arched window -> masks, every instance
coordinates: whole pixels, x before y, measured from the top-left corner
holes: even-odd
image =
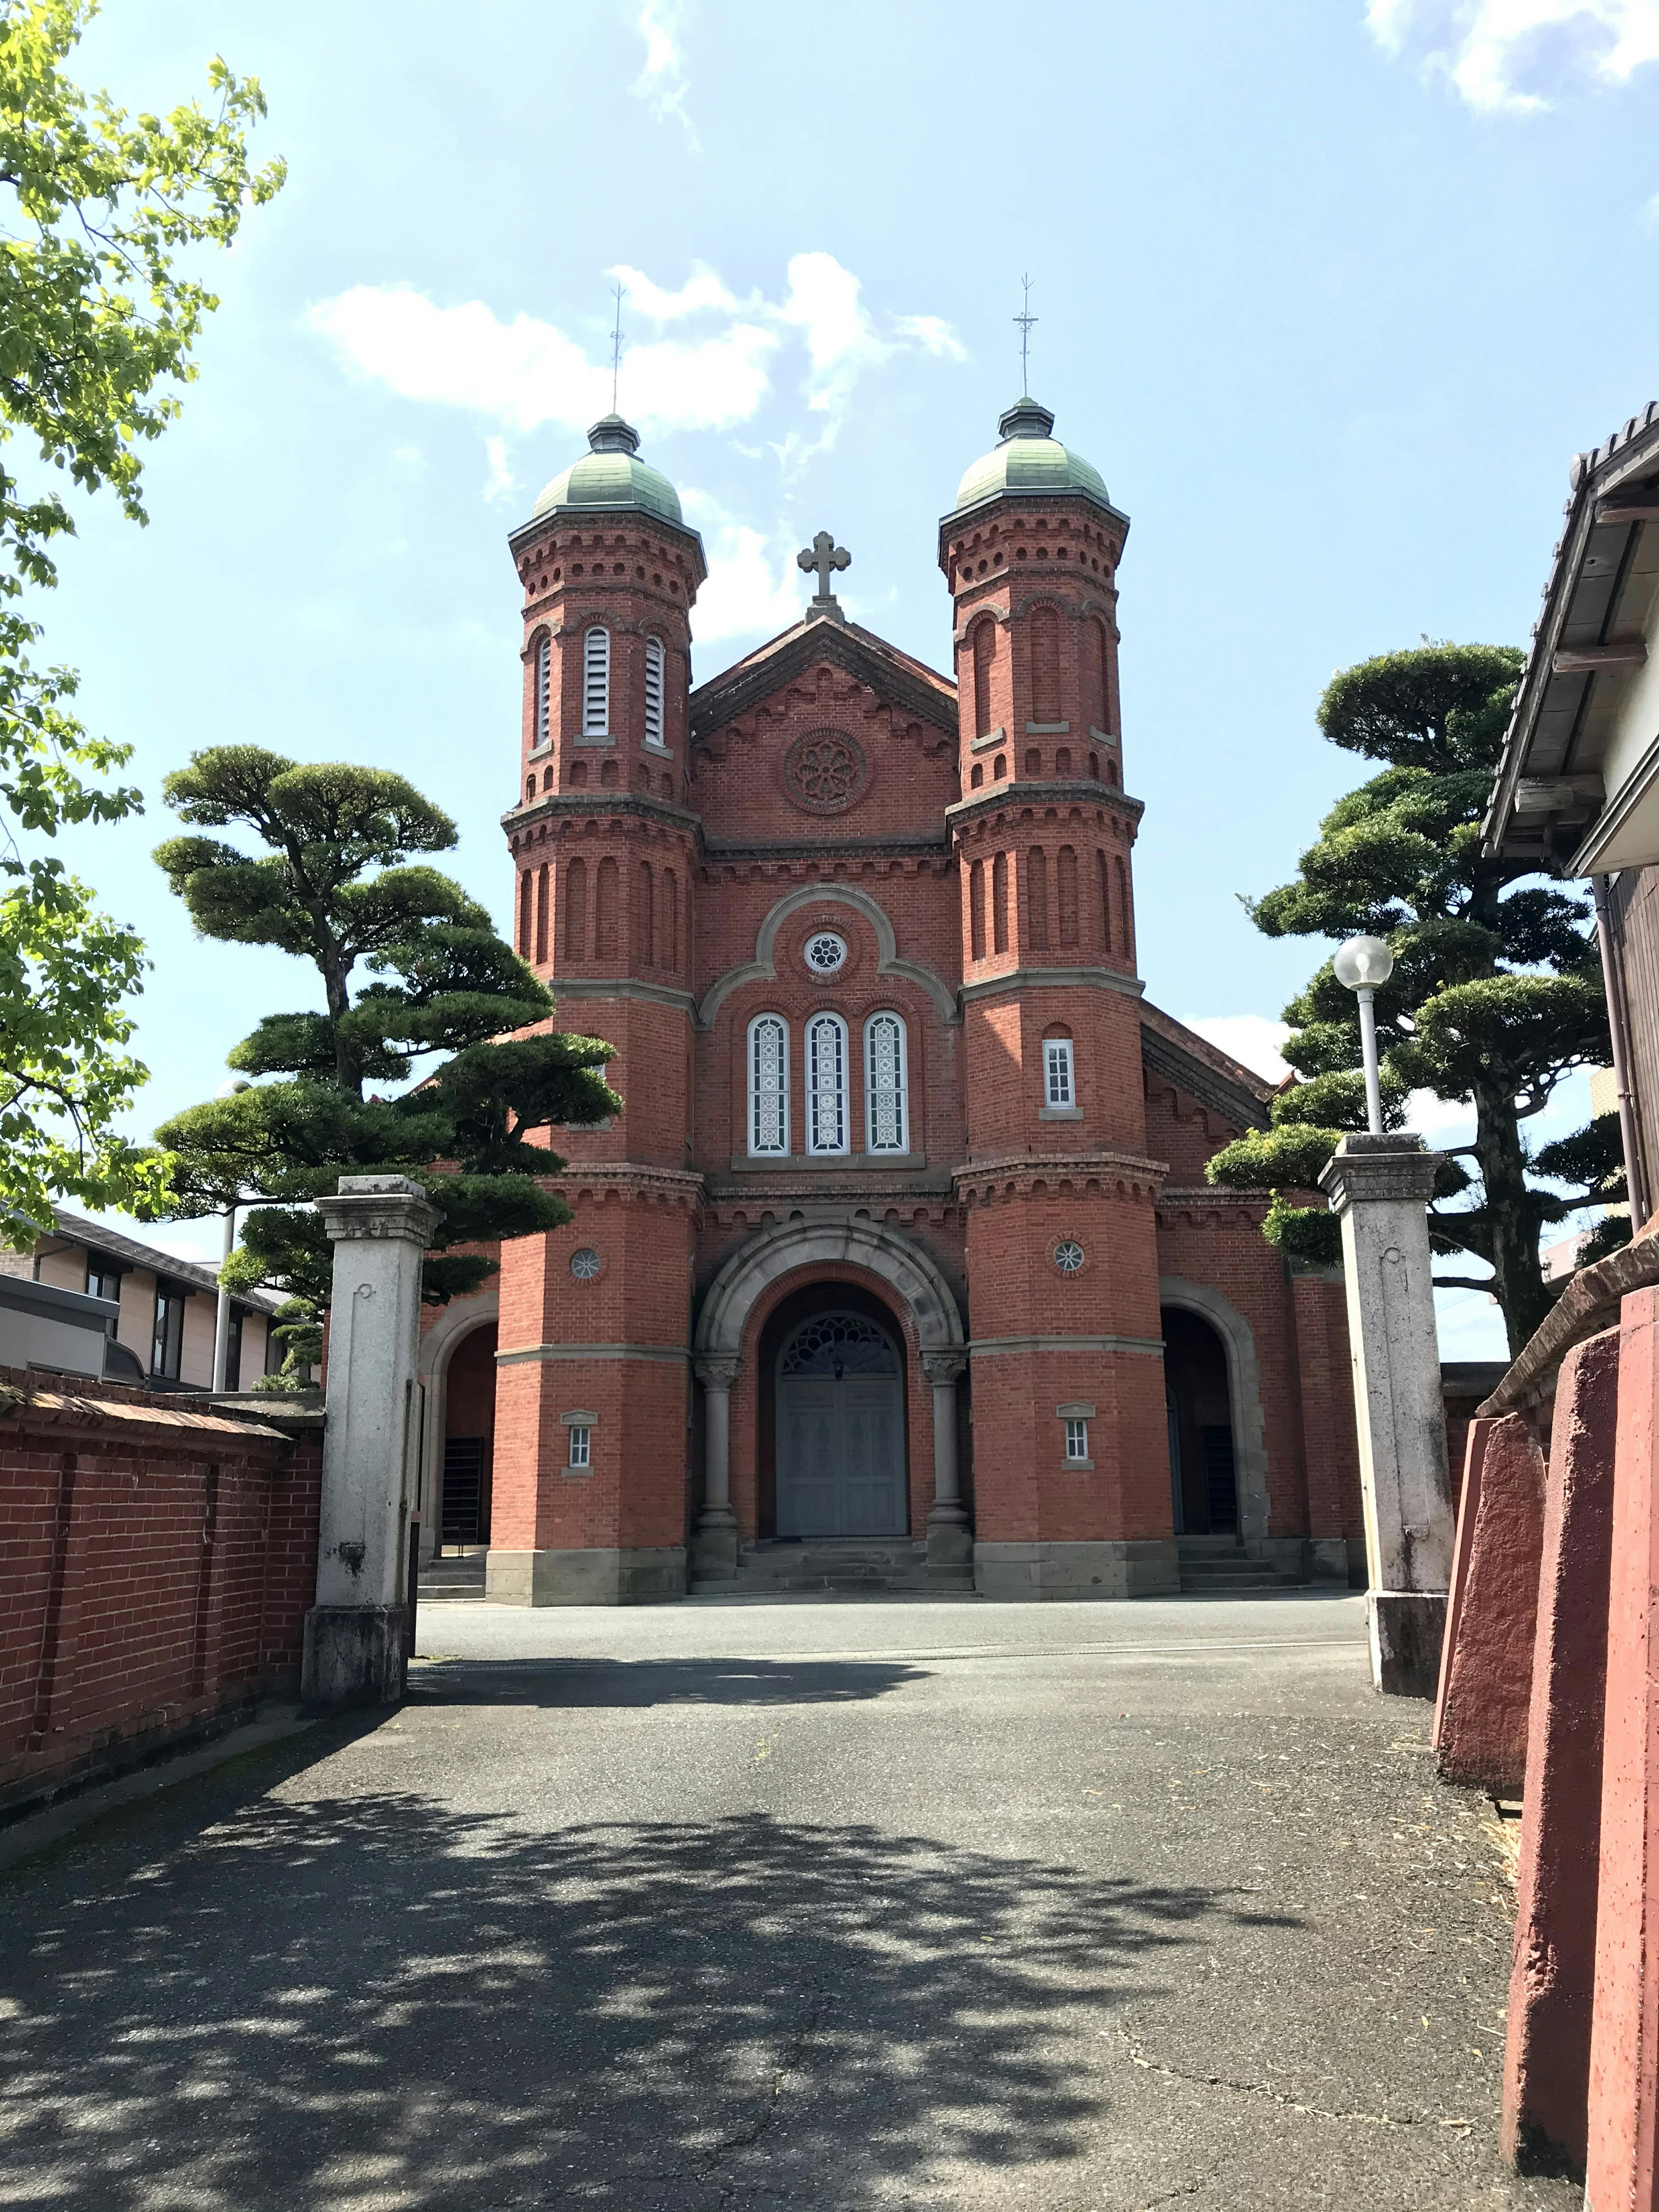
[[[663,963],[671,973],[678,973],[678,904],[677,878],[673,870],[665,870],[664,874],[663,894],[664,910],[663,923]]]
[[[538,872],[535,934],[535,958],[538,963],[545,963],[549,956],[550,869],[546,864],[543,864]]]
[[[1123,957],[1132,963],[1133,958],[1133,943],[1130,898],[1127,873],[1124,860],[1120,855],[1115,861],[1118,898],[1120,945]]]
[[[647,744],[665,746],[665,650],[661,640],[653,635],[647,640],[645,649],[645,738]]]
[[[993,781],[1005,780],[1006,775],[1006,756],[1000,753],[994,758],[993,775]]]
[[[1109,953],[1113,950],[1113,935],[1111,921],[1109,867],[1107,856],[1103,850],[1097,850],[1097,890],[1101,945]]]
[[[1047,950],[1049,944],[1048,871],[1046,856],[1042,848],[1033,848],[1028,857],[1025,872],[1027,902],[1025,944],[1033,950]]]
[[[1061,719],[1060,651],[1060,616],[1054,605],[1042,605],[1034,609],[1030,618],[1030,641],[1031,660],[1031,719],[1040,723],[1056,723]]]
[[[536,791],[535,778],[533,773],[526,779],[525,793],[526,803],[533,800]]]
[[[993,951],[1000,955],[1008,951],[1007,855],[999,853],[994,856],[992,875]]]
[[[1057,777],[1069,777],[1072,772],[1072,757],[1068,748],[1062,747],[1058,749],[1054,756],[1054,770]]]
[[[1079,886],[1077,858],[1074,849],[1068,845],[1060,848],[1056,857],[1056,883],[1060,945],[1063,948],[1075,948],[1079,943]]]
[[[974,737],[988,735],[991,727],[991,678],[996,648],[996,624],[988,617],[979,622],[972,634]]]
[[[653,871],[649,861],[641,861],[638,872],[637,956],[645,965],[655,965],[655,906]]]
[[[544,630],[536,640],[533,660],[533,745],[539,747],[548,743],[550,735],[550,638]]]
[[[762,1013],[750,1021],[748,1036],[749,1149],[751,1156],[785,1155],[789,1151],[789,1060],[787,1026],[780,1016]]]
[[[908,1150],[908,1077],[905,1025],[898,1014],[884,1011],[871,1016],[865,1024],[866,1151],[872,1153],[904,1153]]]
[[[984,769],[982,763],[974,763],[970,774],[970,788],[977,789],[982,787],[984,780]]]
[[[580,961],[586,957],[587,936],[586,921],[586,863],[582,858],[573,859],[564,870],[564,947],[567,958]]]
[[[600,860],[597,870],[593,942],[593,952],[596,959],[615,958],[617,951],[617,866],[616,859],[607,856]]]
[[[984,864],[982,860],[975,860],[971,864],[969,874],[969,916],[970,957],[976,962],[984,959],[986,947]]]
[[[532,943],[532,872],[527,867],[521,874],[520,884],[520,908],[519,950],[521,957],[527,959],[531,957]]]
[[[586,762],[578,761],[569,766],[568,779],[569,786],[574,788],[586,787],[589,777]]]
[[[609,732],[609,708],[611,643],[609,631],[600,626],[588,629],[584,639],[584,678],[582,731],[585,736],[606,736]]]
[[[845,1022],[834,1013],[819,1013],[807,1023],[805,1033],[806,1151],[813,1154],[843,1154],[849,1150],[848,1121],[848,1035]]]
[[[1039,748],[1028,748],[1025,753],[1024,773],[1028,779],[1039,779],[1042,775],[1042,754]]]
[[[1109,734],[1114,732],[1110,686],[1111,658],[1109,640],[1105,623],[1097,617],[1091,621],[1094,666],[1091,672],[1095,709],[1092,720],[1099,728]]]

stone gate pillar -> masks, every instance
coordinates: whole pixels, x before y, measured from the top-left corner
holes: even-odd
[[[738,1536],[735,1516],[730,1503],[730,1396],[740,1363],[736,1355],[703,1355],[696,1361],[696,1376],[704,1390],[704,1503],[694,1532],[691,1548],[694,1570],[702,1576],[730,1576],[736,1571],[738,1556]]]
[[[1454,1516],[1447,1467],[1445,1427],[1426,1212],[1439,1159],[1409,1133],[1347,1135],[1319,1178],[1341,1226],[1369,1570],[1368,1614],[1374,1686],[1382,1693],[1432,1698],[1436,1692],[1452,1556]]]
[[[920,1363],[932,1389],[933,1408],[934,1497],[926,1523],[929,1575],[952,1581],[962,1580],[973,1558],[973,1539],[959,1492],[957,1386],[969,1362],[965,1350],[922,1352]]]
[[[441,1215],[421,1186],[399,1176],[342,1176],[337,1193],[316,1200],[334,1248],[316,1601],[305,1623],[301,1696],[308,1705],[338,1706],[393,1702],[403,1693],[405,1668],[407,1535],[412,1495],[422,1258]]]

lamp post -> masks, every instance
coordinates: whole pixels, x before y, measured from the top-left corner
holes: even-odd
[[[1388,982],[1395,964],[1390,949],[1381,938],[1360,934],[1345,941],[1334,957],[1333,968],[1338,981],[1357,994],[1366,1092],[1368,1129],[1372,1135],[1382,1135],[1383,1129],[1374,1002],[1376,990]]]

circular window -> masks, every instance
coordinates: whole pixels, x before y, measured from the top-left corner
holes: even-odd
[[[832,932],[819,932],[810,937],[804,949],[804,958],[808,969],[817,974],[827,975],[840,971],[848,959],[848,946],[842,939]]]
[[[572,1275],[580,1280],[589,1280],[597,1277],[600,1271],[600,1258],[597,1251],[591,1248],[581,1248],[571,1255],[569,1265]]]
[[[816,812],[836,812],[854,805],[865,793],[869,781],[868,763],[860,748],[849,734],[834,730],[817,730],[799,738],[786,757],[783,776],[789,796],[800,806]]]
[[[1074,1274],[1084,1267],[1085,1257],[1084,1249],[1076,1239],[1066,1238],[1060,1241],[1054,1246],[1052,1255],[1054,1264],[1060,1272],[1066,1274]]]

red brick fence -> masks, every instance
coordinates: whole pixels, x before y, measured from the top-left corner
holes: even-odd
[[[315,1590],[322,1416],[264,1401],[246,1419],[201,1401],[0,1370],[0,1814],[231,1723],[264,1698],[297,1690],[303,1617]]]

